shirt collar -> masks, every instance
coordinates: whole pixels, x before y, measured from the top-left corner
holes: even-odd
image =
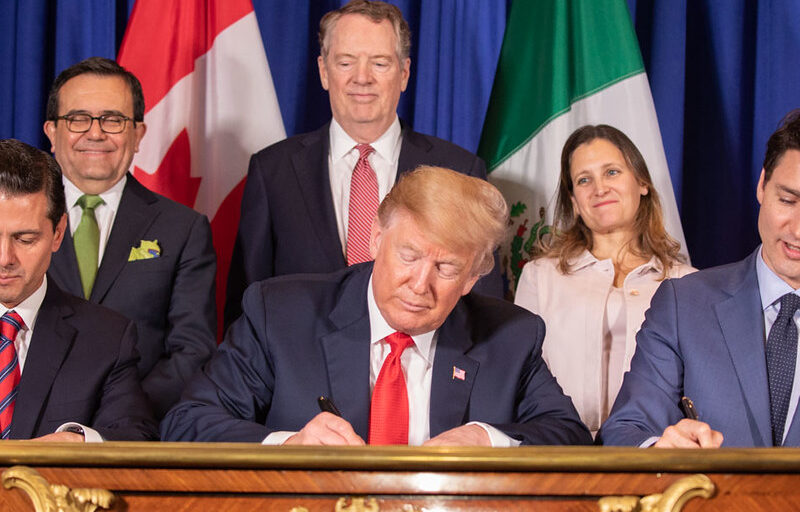
[[[99,195],[103,200],[105,205],[109,206],[112,210],[117,211],[120,203],[122,194],[127,180],[127,172],[121,179],[110,188]],[[63,174],[62,176],[65,192],[66,203],[68,210],[77,204],[78,199],[85,194]]]
[[[370,276],[367,292],[368,309],[370,324],[370,345],[380,343],[385,337],[397,331],[386,322],[379,309],[374,298],[372,282],[372,276]],[[427,360],[435,331],[430,331],[419,335],[412,336],[417,352],[430,364],[433,361]]]
[[[12,310],[19,314],[28,330],[33,329],[42,303],[46,294],[47,288],[47,277],[45,275],[40,286],[30,295],[14,308],[7,308],[0,304],[0,316],[4,315],[7,311]]]
[[[586,250],[571,262],[572,271],[577,271],[600,262],[590,251]],[[639,275],[654,271],[661,273],[663,268],[659,259],[654,254],[649,261],[639,266],[630,273]]]
[[[766,264],[763,258],[763,245],[758,248],[758,256],[756,259],[756,268],[759,290],[762,306],[762,310],[765,310],[776,302],[784,295],[791,292],[798,293],[791,286],[773,272]]]
[[[374,141],[369,143],[380,157],[389,162],[396,162],[399,153],[402,129],[398,118],[396,115],[394,121],[384,133]],[[334,162],[339,160],[352,150],[358,143],[351,137],[346,132],[336,120],[332,119],[330,125],[330,154]]]

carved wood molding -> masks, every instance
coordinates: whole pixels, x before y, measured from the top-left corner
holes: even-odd
[[[716,488],[713,482],[706,475],[697,474],[680,479],[668,487],[663,493],[650,495],[640,498],[633,496],[613,496],[601,498],[598,502],[599,510],[603,512],[680,512],[689,500],[696,497],[708,499],[714,495]]]
[[[115,500],[113,493],[103,489],[89,489],[83,488],[71,489],[63,485],[54,484],[52,485],[35,470],[25,466],[14,466],[4,470],[1,477],[3,486],[7,489],[18,488],[27,494],[31,501],[36,512],[94,512],[101,508],[110,509]]]
[[[379,512],[380,508],[377,502],[374,498],[356,497],[351,497],[347,505],[348,499],[343,497],[338,499],[335,505],[335,512]]]
[[[340,497],[335,504],[334,512],[380,512],[380,506],[375,498],[358,496],[353,496],[349,497]],[[420,508],[410,504],[404,504],[400,510],[402,512],[422,512]],[[290,512],[309,512],[307,508],[302,506],[291,507]]]

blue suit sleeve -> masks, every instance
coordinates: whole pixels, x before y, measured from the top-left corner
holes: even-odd
[[[161,425],[162,439],[169,441],[217,441],[260,442],[270,433],[264,424],[271,403],[274,384],[274,372],[265,337],[265,309],[263,297],[258,286],[252,286],[245,294],[243,302],[244,313],[231,327],[226,338],[211,361],[195,376],[184,391],[181,401],[167,414]]]
[[[665,280],[655,293],[641,329],[637,335],[637,344],[630,371],[626,374],[620,391],[609,417],[603,425],[598,435],[600,441],[605,445],[638,446],[651,437],[660,437],[666,427],[678,422],[683,417],[679,407],[679,402],[683,393],[684,368],[682,351],[678,339],[677,300],[673,280]]]
[[[135,348],[136,336],[136,325],[129,321],[119,341],[119,352],[116,361],[104,381],[96,410],[89,426],[95,430],[106,440],[148,441],[158,439],[157,430],[157,423],[152,414],[150,406],[140,386],[137,369],[139,357]]]

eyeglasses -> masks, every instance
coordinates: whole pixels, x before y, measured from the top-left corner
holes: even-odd
[[[127,121],[133,121],[135,126],[135,121],[127,116],[116,114],[107,114],[99,116],[92,116],[88,114],[70,114],[57,117],[56,120],[65,119],[67,128],[70,132],[77,133],[84,133],[90,130],[94,120],[98,121],[101,130],[106,133],[113,134],[118,134],[125,130]]]

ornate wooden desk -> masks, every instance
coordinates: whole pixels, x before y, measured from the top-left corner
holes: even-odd
[[[91,503],[103,504],[113,510],[140,511],[171,510],[258,511],[452,511],[533,510],[540,511],[655,510],[715,511],[800,510],[800,449],[724,449],[712,451],[652,450],[587,447],[536,447],[509,449],[376,447],[336,448],[275,447],[245,444],[114,443],[99,445],[48,444],[26,441],[0,442],[0,469],[4,486],[0,491],[0,510],[18,511],[47,510],[102,510]]]

